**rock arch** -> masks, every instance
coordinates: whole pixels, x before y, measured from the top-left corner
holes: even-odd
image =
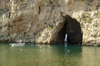
[[[65,17],[64,15],[64,20],[65,18],[64,22],[59,24],[56,29],[57,30],[59,31],[56,31],[54,35],[53,36],[52,41],[51,39],[51,43],[63,43],[64,41],[65,35],[67,32],[68,38],[68,43],[71,44],[81,44],[82,42],[82,33],[81,29],[80,24],[77,20],[72,18],[68,15],[66,15]]]

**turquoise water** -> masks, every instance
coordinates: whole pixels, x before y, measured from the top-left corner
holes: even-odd
[[[84,46],[74,45],[72,46],[70,45],[71,46],[67,45],[69,46],[59,45],[33,45],[29,44],[31,45],[26,45],[23,47],[11,47],[10,45],[0,44],[0,66],[100,66],[100,47]]]

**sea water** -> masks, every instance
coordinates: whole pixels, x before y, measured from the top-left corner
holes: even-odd
[[[0,66],[100,66],[100,47],[87,46],[73,45],[45,45],[33,44],[29,44],[22,47],[11,47],[10,45],[6,44],[0,44]]]

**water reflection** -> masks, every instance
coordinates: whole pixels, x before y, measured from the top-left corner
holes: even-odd
[[[0,63],[2,66],[6,65],[4,66],[37,66],[35,65],[40,66],[53,66],[51,65],[58,66],[62,66],[71,65],[68,63],[74,63],[72,59],[73,59],[73,47],[70,47],[66,45],[27,45],[24,47],[11,47],[8,45],[6,45],[2,46],[4,45],[0,46],[1,51],[2,50],[0,54]],[[76,53],[80,53],[80,48],[79,50],[78,48],[79,51]],[[70,51],[68,54],[68,49],[70,49]],[[23,49],[21,52],[20,49],[23,48]],[[76,57],[75,61],[76,63],[76,59],[78,60]],[[27,48],[27,52],[26,50]],[[75,48],[74,50],[76,50]]]
[[[67,49],[67,44],[64,45],[65,51],[65,53],[66,55],[68,50]]]
[[[72,66],[76,65],[77,66],[81,66],[81,62],[80,64],[81,60],[82,56],[81,57],[82,51],[82,50],[81,46],[69,46],[68,45],[67,50],[70,50],[69,52],[67,51],[67,56],[66,54],[65,60],[65,62],[66,60],[65,65]]]
[[[84,46],[82,49],[82,66],[86,65],[87,66],[100,66],[99,62],[100,60],[100,47],[92,47]]]
[[[100,66],[99,62],[100,60],[100,47],[94,47],[82,46],[74,45],[76,46],[62,45],[27,45],[23,47],[11,47],[8,45],[0,45],[0,65],[3,66]],[[23,48],[23,49],[21,52],[20,49]],[[70,50],[69,52],[67,51]],[[27,48],[27,52],[26,50]]]

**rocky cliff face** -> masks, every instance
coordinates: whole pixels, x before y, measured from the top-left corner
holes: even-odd
[[[0,41],[3,42],[23,42],[48,43],[54,43],[63,42],[65,34],[67,33],[68,35],[68,42],[71,43],[81,43],[83,42],[84,44],[89,43],[99,43],[100,35],[99,20],[100,22],[100,6],[99,6],[100,1],[98,0],[9,0],[7,1],[3,0],[1,1],[0,2]]]

